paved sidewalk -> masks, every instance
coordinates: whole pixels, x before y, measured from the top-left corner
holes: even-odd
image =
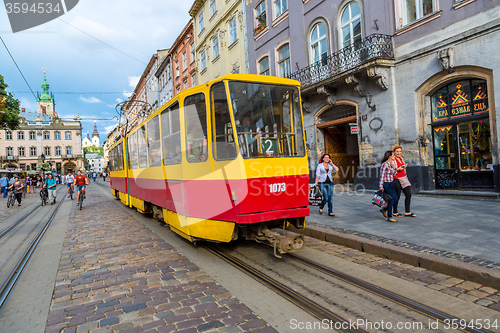
[[[417,216],[416,218],[404,217],[398,218],[398,223],[389,223],[381,214],[378,207],[371,204],[372,193],[347,192],[337,191],[333,197],[335,218],[328,216],[326,208],[323,215],[318,214],[318,207],[312,206],[310,216],[306,220],[306,224],[318,226],[346,234],[350,234],[422,252],[435,254],[443,257],[455,259],[482,267],[500,269],[500,205],[498,201],[489,201],[469,199],[462,199],[454,197],[447,198],[418,195],[412,197],[411,209]],[[404,194],[402,194],[402,201],[399,205],[399,211],[404,213]]]
[[[124,210],[116,209],[116,205],[99,191],[96,186],[91,185],[82,211],[76,209],[75,202],[67,229],[51,306],[45,332],[137,332],[176,332],[194,333],[206,331],[219,332],[232,332],[251,331],[263,333],[275,331],[225,289],[170,245],[134,219]]]

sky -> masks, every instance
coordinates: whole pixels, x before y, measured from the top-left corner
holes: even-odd
[[[110,131],[117,123],[115,105],[129,97],[151,57],[157,50],[169,48],[190,19],[188,11],[195,0],[150,0],[146,1],[120,0],[80,0],[76,6],[65,14],[49,22],[27,30],[13,33],[4,7],[0,6],[0,35],[35,95],[42,90],[43,68],[45,68],[49,90],[54,93],[56,113],[62,118],[72,118],[78,114],[82,118],[83,136],[92,135],[95,120],[102,144]],[[8,86],[7,91],[13,93],[14,97],[21,101],[21,108],[25,108],[27,112],[36,112],[36,100],[1,40],[0,43],[0,72]]]

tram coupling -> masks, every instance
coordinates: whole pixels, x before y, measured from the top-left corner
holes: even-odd
[[[259,226],[257,234],[255,236],[255,241],[260,242],[265,242],[271,245],[274,249],[274,255],[279,258],[282,257],[277,254],[289,253],[294,252],[303,248],[305,243],[304,237],[301,235],[286,235],[284,231],[280,233],[270,230],[267,226],[263,225],[264,226]]]

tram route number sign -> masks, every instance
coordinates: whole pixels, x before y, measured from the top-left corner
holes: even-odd
[[[261,136],[260,141],[261,150],[263,154],[270,155],[279,154],[278,138],[274,137],[262,137]]]

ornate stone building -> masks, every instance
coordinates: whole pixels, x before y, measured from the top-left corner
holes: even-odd
[[[16,131],[0,130],[0,162],[3,169],[9,169],[36,170],[36,164],[43,160],[51,164],[53,172],[61,173],[69,170],[73,171],[84,168],[81,139],[82,126],[78,115],[72,121],[63,119],[55,112],[55,105],[54,96],[49,94],[49,85],[46,80],[44,71],[44,80],[42,84],[42,94],[37,97],[37,112],[27,112],[22,108],[20,126]]]

